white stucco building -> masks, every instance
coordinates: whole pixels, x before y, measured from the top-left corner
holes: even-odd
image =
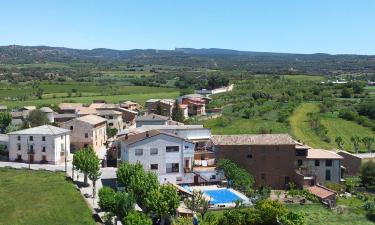
[[[42,126],[36,127],[18,131],[9,133],[9,142],[8,146],[9,152],[9,160],[12,161],[28,162],[33,163],[41,163],[58,164],[65,161],[65,153],[67,158],[69,158],[70,152],[70,130],[65,129],[48,125],[44,125]]]
[[[152,130],[137,134],[123,137],[121,141],[121,158],[123,162],[134,164],[139,162],[144,166],[145,170],[153,171],[158,175],[159,181],[163,183],[167,182],[174,183],[193,183],[194,179],[194,175],[192,172],[194,157],[195,144],[188,140],[172,134],[156,130]]]

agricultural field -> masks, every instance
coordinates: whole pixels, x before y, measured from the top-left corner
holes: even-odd
[[[0,101],[0,105],[6,105],[11,108],[27,105],[34,105],[38,106],[45,105],[56,105],[61,102],[69,102],[71,101],[76,102],[89,103],[96,99],[102,99],[112,103],[117,103],[120,101],[130,100],[142,103],[151,98],[176,98],[179,94],[179,90],[174,88],[148,87],[140,86],[103,85],[92,83],[85,83],[69,82],[71,83],[55,84],[41,83],[36,89],[29,85],[8,85],[10,86],[0,88],[0,95],[2,98]],[[36,93],[40,87],[43,91],[41,98],[32,95]]]
[[[328,225],[350,225],[354,224],[361,225],[369,225],[374,223],[366,219],[365,211],[363,208],[363,202],[353,197],[347,199],[339,198],[337,204],[343,206],[344,210],[341,212],[332,211],[326,208],[322,204],[292,205],[287,205],[287,208],[293,211],[299,212],[303,212],[305,214],[307,223],[309,225],[323,224]]]
[[[10,224],[29,225],[50,224],[48,225],[61,224],[94,225],[95,223],[92,217],[91,212],[81,194],[77,191],[72,183],[66,181],[63,173],[57,173],[42,171],[19,170],[0,168],[0,224]]]
[[[294,112],[289,119],[291,127],[291,133],[297,140],[301,140],[312,147],[318,148],[333,149],[338,149],[335,139],[338,135],[342,137],[344,141],[344,149],[349,151],[353,151],[353,147],[351,143],[350,138],[355,134],[362,138],[362,137],[374,135],[374,133],[371,129],[358,124],[352,121],[347,121],[329,113],[320,115],[321,122],[328,130],[328,136],[331,141],[329,143],[324,141],[314,132],[312,130],[309,124],[307,114],[316,112],[315,113],[319,112],[318,103],[303,103],[296,108]],[[365,147],[361,142],[360,149],[365,151]]]

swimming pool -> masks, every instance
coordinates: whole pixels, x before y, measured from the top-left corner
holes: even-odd
[[[213,204],[217,204],[232,203],[236,201],[237,200],[243,200],[243,199],[228,189],[217,189],[215,190],[203,190],[204,194],[205,194],[210,197],[211,197],[210,203]]]

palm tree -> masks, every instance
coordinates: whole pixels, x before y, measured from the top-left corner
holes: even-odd
[[[358,153],[359,149],[359,144],[361,139],[356,135],[354,136],[352,136],[351,139],[350,139],[354,147],[356,153]]]

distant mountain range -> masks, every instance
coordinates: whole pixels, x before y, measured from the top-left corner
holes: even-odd
[[[241,51],[211,48],[207,49],[177,48],[173,50],[140,49],[126,50],[117,50],[100,48],[89,50],[43,46],[25,46],[11,45],[0,47],[0,64],[24,64],[37,63],[58,62],[62,63],[79,62],[105,63],[116,64],[154,64],[174,66],[201,67],[216,69],[230,70],[235,69],[244,70],[255,73],[299,73],[314,74],[347,73],[375,73],[375,55],[360,55],[346,54],[336,55],[317,53],[319,54],[302,54],[259,52]]]

